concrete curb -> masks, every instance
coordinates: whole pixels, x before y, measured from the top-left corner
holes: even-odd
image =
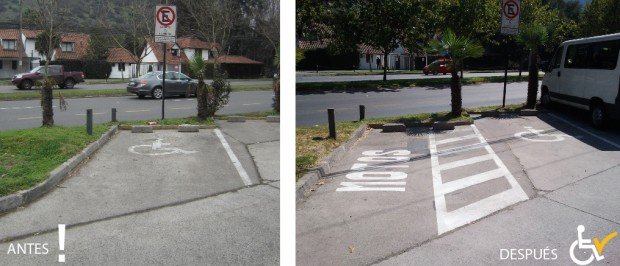
[[[354,144],[360,139],[368,127],[364,124],[357,129],[353,135],[348,141],[336,148],[320,163],[318,167],[310,170],[296,182],[296,201],[302,200],[310,190],[318,181],[321,177],[325,177],[326,173],[330,172],[333,163],[341,159],[347,151],[349,151]]]
[[[179,126],[177,125],[154,125],[156,126],[151,126],[153,130],[178,130]],[[133,125],[119,125],[118,128],[120,130],[132,130]],[[208,125],[210,126],[204,125],[198,125],[199,129],[213,129],[218,128],[214,125]]]
[[[47,179],[30,189],[20,191],[10,195],[6,196],[0,198],[0,213],[3,213],[24,205],[31,203],[53,189],[58,184],[72,171],[77,168],[77,166],[89,157],[100,148],[106,144],[114,135],[118,130],[118,126],[113,126],[97,140],[89,145],[82,151],[51,171]]]
[[[265,122],[280,122],[280,117],[278,116],[267,116],[265,120],[267,121]]]
[[[228,116],[227,119],[228,122],[245,122],[246,120],[247,119],[243,116]]]
[[[381,131],[385,133],[394,132],[404,132],[406,131],[406,127],[405,124],[401,123],[387,123],[382,126],[383,131]]]

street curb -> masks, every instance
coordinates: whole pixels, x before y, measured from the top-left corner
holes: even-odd
[[[228,122],[245,122],[246,120],[247,119],[243,116],[228,116],[227,119]]]
[[[10,195],[6,196],[0,198],[0,213],[3,213],[31,203],[50,191],[58,184],[72,171],[80,164],[108,142],[118,131],[118,126],[113,126],[96,141],[90,144],[82,151],[51,171],[47,179],[30,189],[19,191]]]
[[[348,141],[334,149],[319,165],[317,168],[311,169],[299,179],[296,183],[296,201],[299,201],[303,199],[314,185],[316,184],[321,177],[325,177],[327,173],[331,170],[333,163],[341,159],[347,151],[349,151],[354,144],[361,138],[364,133],[369,127],[364,124],[357,129],[353,135]]]
[[[151,126],[153,130],[178,130],[179,126],[177,125],[153,125],[155,126]],[[118,128],[118,130],[132,130],[133,125],[119,125]],[[199,129],[213,129],[217,128],[215,125],[211,126],[212,125],[206,126],[208,125],[198,125]]]

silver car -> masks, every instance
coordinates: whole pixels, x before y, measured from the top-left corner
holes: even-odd
[[[127,86],[127,92],[136,94],[139,98],[143,98],[148,95],[155,99],[161,99],[164,95],[162,86],[163,82],[162,71],[156,71],[147,73],[137,78],[131,78]],[[190,78],[182,73],[170,71],[171,72],[166,72],[166,96],[180,95],[185,96],[189,96],[196,95],[196,91],[198,86],[198,81]]]

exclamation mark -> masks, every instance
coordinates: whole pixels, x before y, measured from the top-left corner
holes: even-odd
[[[59,249],[60,251],[64,251],[65,235],[65,224],[60,224],[58,225],[59,239]],[[58,261],[61,262],[65,262],[65,255],[63,254],[59,254]]]

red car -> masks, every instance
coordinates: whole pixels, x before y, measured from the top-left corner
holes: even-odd
[[[449,59],[442,59],[444,58],[433,61],[431,64],[425,66],[423,70],[424,75],[428,75],[430,73],[434,74],[432,75],[436,75],[439,73],[441,73],[445,75],[450,72],[451,72],[451,69],[449,65],[451,64],[451,60]]]
[[[50,78],[54,79],[59,88],[72,89],[76,83],[84,82],[84,72],[70,72],[64,71],[63,65],[48,65],[48,73]],[[12,84],[16,86],[20,89],[30,90],[35,84],[35,82],[44,78],[44,66],[40,66],[31,70],[30,72],[18,74],[13,76],[12,80]]]

